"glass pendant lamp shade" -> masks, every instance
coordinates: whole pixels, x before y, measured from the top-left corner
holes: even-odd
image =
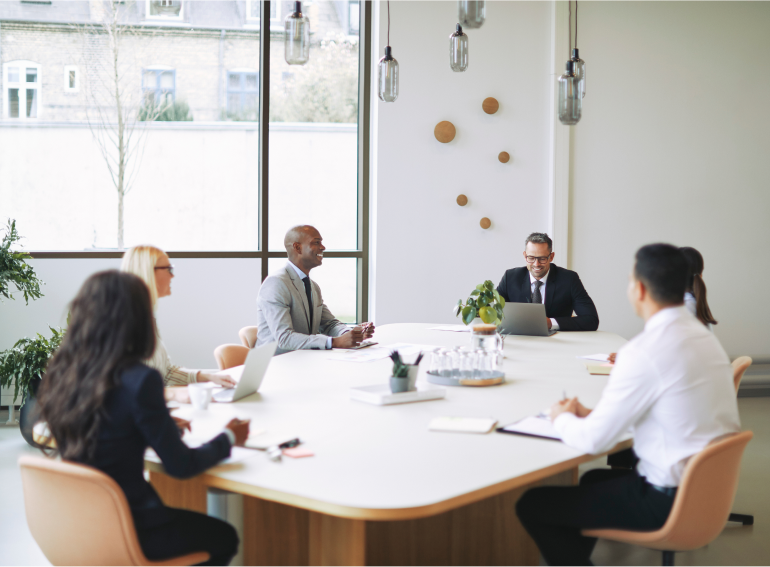
[[[468,66],[468,38],[467,34],[463,33],[461,25],[457,23],[455,32],[450,35],[450,66],[453,71],[458,72],[464,72]]]
[[[393,102],[397,99],[399,92],[399,66],[397,61],[392,55],[390,46],[385,46],[385,56],[378,62],[378,97],[384,102]]]
[[[575,75],[576,78],[580,84],[579,87],[581,95],[581,98],[585,96],[586,70],[585,61],[579,58],[579,50],[576,48],[572,50],[572,54],[571,61],[574,63]]]
[[[574,125],[578,123],[581,117],[582,111],[582,98],[579,88],[579,82],[575,76],[574,61],[567,61],[566,72],[558,79],[558,117],[561,123],[565,125]]]
[[[284,21],[284,30],[285,58],[286,62],[290,65],[303,65],[307,63],[309,59],[310,37],[310,26],[308,18],[303,15],[301,9],[301,2],[294,2],[294,11],[287,16]]]
[[[458,19],[461,25],[469,29],[476,29],[481,27],[485,20],[485,14],[486,4],[485,0],[458,0]]]

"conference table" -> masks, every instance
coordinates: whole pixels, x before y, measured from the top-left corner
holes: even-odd
[[[193,437],[217,433],[231,417],[250,418],[253,440],[263,435],[286,439],[297,435],[315,456],[272,462],[263,451],[241,450],[241,461],[217,466],[192,479],[178,480],[164,474],[162,465],[146,460],[151,482],[167,505],[206,512],[206,489],[213,488],[243,495],[243,556],[245,565],[538,565],[539,551],[516,517],[515,503],[524,491],[538,485],[574,485],[577,481],[577,466],[596,458],[551,440],[497,433],[477,434],[428,431],[428,424],[434,417],[495,418],[501,426],[538,413],[566,395],[592,407],[598,400],[609,377],[589,374],[581,355],[616,352],[626,340],[608,332],[559,332],[549,337],[508,336],[504,344],[505,384],[485,387],[446,387],[445,399],[404,404],[379,406],[349,399],[350,387],[388,383],[392,362],[387,358],[365,363],[341,360],[349,351],[299,351],[273,357],[258,393],[231,404],[211,404],[207,410],[193,410],[187,405],[176,414],[193,419]],[[399,343],[440,347],[470,346],[470,333],[434,330],[432,324],[393,324],[377,327],[374,339],[382,346]],[[427,356],[420,365],[418,384],[426,383]],[[630,446],[630,440],[618,444],[613,451]]]

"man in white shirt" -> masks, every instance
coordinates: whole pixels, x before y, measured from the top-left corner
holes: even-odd
[[[634,438],[634,449],[639,458],[637,470],[592,470],[585,474],[577,487],[547,487],[531,489],[517,503],[517,514],[550,565],[591,565],[590,556],[596,540],[581,536],[581,528],[615,528],[648,531],[659,529],[667,521],[687,460],[719,436],[740,431],[740,425],[729,359],[716,337],[686,311],[683,300],[688,271],[685,259],[678,249],[665,243],[643,246],[636,254],[636,263],[628,285],[628,297],[636,312],[645,322],[645,330],[620,349],[610,379],[595,410],[586,409],[576,398],[559,402],[552,407],[553,424],[565,443],[586,453],[596,454],[609,450],[630,430]]]
[[[374,331],[374,325],[368,322],[352,329],[335,318],[323,301],[320,286],[309,278],[310,270],[322,265],[324,248],[320,233],[313,226],[295,226],[286,233],[284,242],[289,261],[283,269],[265,279],[257,295],[257,347],[274,341],[278,343],[276,354],[302,349],[321,350],[335,348],[351,348],[357,346],[365,339],[371,337]]]

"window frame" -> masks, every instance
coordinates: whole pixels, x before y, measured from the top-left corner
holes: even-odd
[[[358,153],[357,250],[326,250],[323,255],[327,258],[357,258],[357,303],[356,318],[358,322],[368,321],[369,312],[370,204],[369,196],[371,87],[372,57],[372,2],[360,2],[359,45],[359,72]],[[249,258],[261,261],[261,281],[268,277],[268,258],[287,258],[286,252],[269,251],[269,217],[269,121],[259,121],[259,204],[260,232],[258,249],[251,251],[167,251],[170,258],[188,258],[192,259],[213,258]],[[270,68],[270,33],[272,21],[267,18],[260,32],[259,77],[259,116],[269,116]],[[123,251],[74,252],[30,251],[32,256],[39,259],[73,259],[122,258]],[[265,0],[260,7],[262,16],[269,14],[271,1]],[[142,68],[142,70],[174,70],[157,66]],[[176,87],[176,73],[174,69],[175,91]]]
[[[179,15],[175,16],[160,15],[151,15],[151,2],[154,0],[145,0],[145,20],[162,21],[169,21],[178,22],[184,21],[185,5],[185,0],[180,0],[180,10]]]
[[[79,92],[80,88],[80,73],[79,66],[75,65],[65,65],[64,70],[64,91],[67,93],[75,93]],[[75,86],[70,88],[69,84],[69,74],[71,71],[75,71]]]
[[[228,116],[232,111],[230,108],[230,94],[240,94],[239,111],[243,110],[243,97],[247,94],[256,94],[258,102],[259,94],[260,74],[258,70],[249,68],[237,68],[226,70],[226,89],[225,110]],[[253,91],[249,91],[245,89],[245,75],[253,74],[257,76],[257,88]],[[238,75],[240,79],[241,88],[232,91],[230,84],[230,76],[234,74]]]
[[[11,120],[39,120],[42,112],[42,65],[30,60],[14,60],[3,64],[2,72],[3,84],[3,118]],[[36,117],[26,117],[26,91],[31,88],[37,90],[36,113]],[[13,88],[19,89],[19,117],[10,117],[10,96],[9,91]],[[17,81],[11,82],[8,77],[8,70],[12,67],[17,67],[20,69],[19,78],[24,77],[24,81]],[[29,68],[35,68],[37,77],[36,83],[28,83],[26,80],[26,70]]]
[[[283,23],[281,6],[282,2],[278,1],[279,2],[271,2],[271,10],[274,5],[276,9],[276,15],[270,17],[271,27],[283,29]],[[256,2],[260,2],[260,0],[246,0],[246,19],[249,24],[259,24],[261,20],[261,16],[252,16],[252,5]]]
[[[176,103],[176,69],[168,66],[152,65],[141,69],[141,81],[142,97],[144,101],[147,92],[153,92],[155,95],[155,104],[158,105],[164,90],[159,87],[160,77],[162,73],[168,72],[172,73],[173,86],[171,90],[172,105]],[[154,71],[156,80],[156,86],[152,89],[144,86],[145,73]]]

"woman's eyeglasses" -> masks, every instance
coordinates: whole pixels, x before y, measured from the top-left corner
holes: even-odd
[[[173,276],[174,274],[174,268],[173,264],[168,266],[154,267],[154,270],[168,270],[170,275]]]

